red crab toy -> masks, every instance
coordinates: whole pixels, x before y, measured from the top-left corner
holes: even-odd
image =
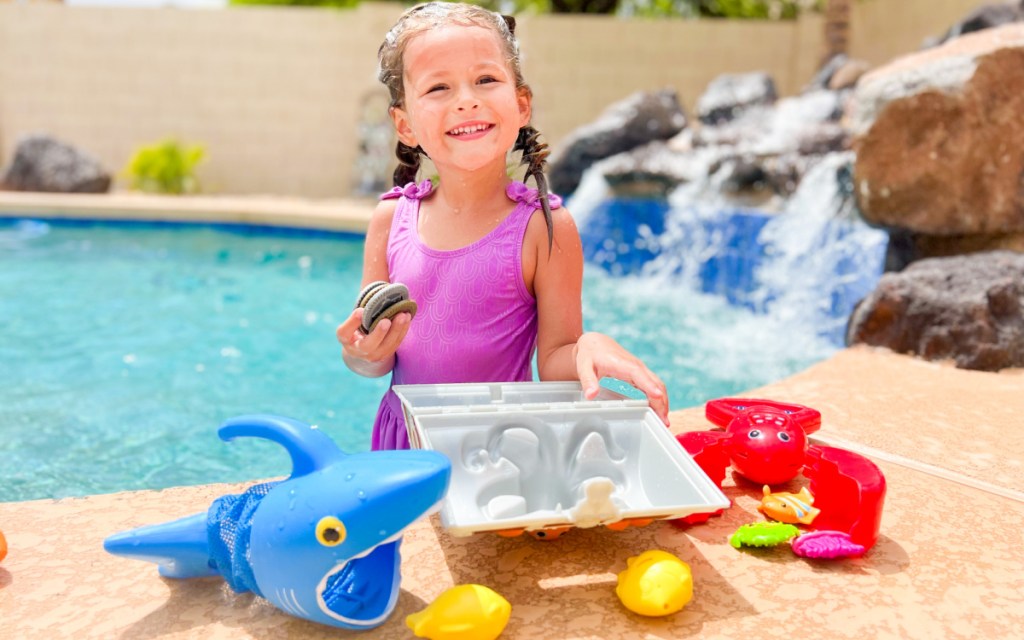
[[[725,429],[725,433],[717,432],[720,438],[726,439],[725,449],[736,472],[748,479],[759,484],[775,485],[787,482],[797,476],[803,467],[808,444],[807,435],[818,430],[821,425],[821,414],[816,410],[804,406],[756,399],[726,398],[707,402],[706,417],[714,424]],[[683,439],[687,434],[678,437]]]
[[[711,479],[721,487],[727,467],[731,465],[738,474],[760,485],[776,485],[790,481],[802,472],[809,482],[809,490],[821,514],[813,521],[813,529],[831,536],[816,535],[812,544],[819,547],[804,554],[813,557],[840,557],[834,545],[859,547],[861,554],[875,544],[878,536],[886,487],[884,476],[875,464],[859,454],[833,447],[808,444],[807,436],[821,428],[821,413],[805,406],[760,399],[724,398],[707,402],[706,418],[725,430],[688,432],[677,435],[677,439]],[[683,525],[706,521],[712,514],[697,514],[673,522]],[[832,549],[820,547],[833,544]],[[846,551],[843,555],[858,555]]]

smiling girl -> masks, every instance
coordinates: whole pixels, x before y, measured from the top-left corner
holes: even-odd
[[[627,381],[645,393],[652,407],[667,424],[668,402],[665,386],[642,362],[605,334],[583,332],[581,302],[583,263],[580,239],[574,221],[557,196],[548,193],[544,171],[548,149],[530,123],[533,96],[522,75],[514,20],[472,5],[433,2],[410,8],[398,20],[379,49],[380,79],[390,90],[390,112],[398,137],[395,189],[383,195],[367,230],[362,282],[387,281],[404,283],[419,307],[414,323],[408,312],[380,321],[367,336],[359,329],[363,310],[358,308],[336,329],[346,365],[360,375],[375,377],[391,372],[393,384],[530,381],[534,352],[540,380],[580,380],[587,399],[597,396],[601,377],[610,376]],[[390,388],[380,404],[371,441],[374,449],[408,448],[408,440],[399,400]],[[533,177],[537,190],[509,178],[507,164],[510,151],[521,151],[526,181]],[[430,158],[439,180],[415,183],[422,155]]]

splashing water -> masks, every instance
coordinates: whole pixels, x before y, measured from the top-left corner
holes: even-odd
[[[827,154],[808,171],[797,190],[777,214],[734,207],[719,194],[720,173],[678,187],[666,201],[598,199],[606,187],[588,173],[569,206],[579,222],[589,269],[599,266],[621,286],[602,282],[600,286],[617,289],[635,304],[648,305],[646,312],[637,309],[640,328],[618,328],[621,343],[639,352],[670,349],[696,361],[696,374],[688,374],[676,384],[692,386],[694,376],[727,378],[742,385],[737,391],[780,379],[831,355],[842,346],[846,321],[855,304],[873,289],[883,269],[888,234],[865,225],[856,215],[848,181],[852,152]],[[665,378],[672,377],[672,372],[657,372]]]
[[[796,323],[803,316],[816,331],[838,345],[842,344],[847,320],[855,305],[874,288],[883,271],[889,234],[865,224],[858,216],[852,198],[849,170],[854,154],[847,152],[828,155],[808,172],[782,214],[768,221],[757,240],[766,248],[767,259],[758,264],[756,279],[760,286],[750,294],[754,307],[787,323]]]

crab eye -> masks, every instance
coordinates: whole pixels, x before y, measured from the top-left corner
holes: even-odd
[[[779,432],[777,435],[779,439],[780,440],[784,442],[788,442],[792,439],[791,438],[789,434],[785,432]]]
[[[753,429],[748,432],[748,437],[751,439],[760,439],[762,436],[762,431],[758,429]]]
[[[334,516],[325,516],[317,523],[316,530],[316,536],[317,540],[321,545],[329,547],[337,546],[343,542],[346,536],[346,529],[341,520]]]

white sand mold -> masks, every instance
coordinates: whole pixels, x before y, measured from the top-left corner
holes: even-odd
[[[394,388],[403,405],[412,446],[444,452],[452,461],[452,480],[441,511],[441,523],[452,535],[468,535],[479,532],[524,529],[528,531],[561,526],[592,527],[635,518],[667,519],[728,508],[729,501],[676,441],[645,400],[630,399],[604,388],[596,400],[585,400],[578,382],[508,383],[427,385],[399,385]]]

